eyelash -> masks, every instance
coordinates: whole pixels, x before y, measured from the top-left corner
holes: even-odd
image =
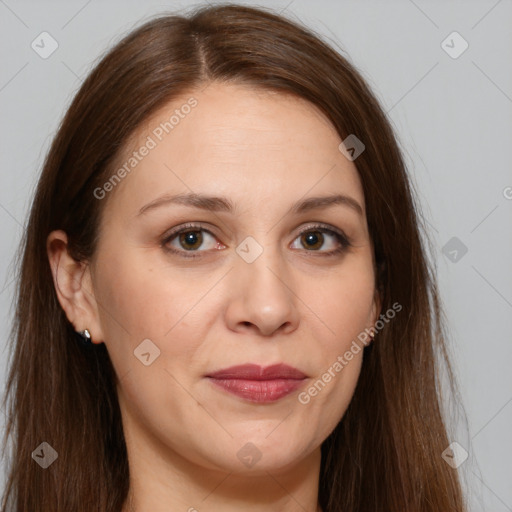
[[[334,236],[340,244],[338,248],[328,252],[303,249],[308,252],[318,253],[319,256],[326,257],[334,257],[344,252],[352,246],[348,238],[341,232],[337,232],[326,225],[320,223],[306,226],[297,236],[294,240],[306,233],[315,231]],[[186,224],[179,229],[172,232],[165,236],[162,242],[162,248],[167,252],[178,255],[185,258],[194,258],[203,257],[200,253],[206,251],[195,251],[177,250],[166,245],[173,240],[177,236],[183,233],[198,231],[204,231],[216,238],[212,232],[198,224]]]

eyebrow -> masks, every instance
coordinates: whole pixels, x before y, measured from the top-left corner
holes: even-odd
[[[137,217],[159,207],[174,204],[183,205],[216,212],[224,212],[233,213],[235,209],[233,203],[226,197],[208,195],[193,193],[185,193],[187,194],[165,195],[160,197],[143,206],[139,211]],[[360,204],[353,198],[349,196],[340,194],[332,195],[312,197],[301,200],[293,204],[288,213],[298,214],[310,211],[315,209],[326,208],[335,205],[341,205],[349,207],[362,217],[363,210]]]

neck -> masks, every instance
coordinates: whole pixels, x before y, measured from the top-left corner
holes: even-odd
[[[181,510],[189,512],[197,512],[207,509],[222,512],[291,512],[315,511],[322,512],[318,504],[318,479],[320,467],[320,451],[319,449],[286,471],[264,470],[260,473],[251,476],[238,473],[210,470],[197,466],[184,468],[179,465],[171,470],[166,463],[167,472],[162,472],[163,468],[151,461],[136,463],[137,457],[130,459],[134,467],[130,466],[131,481],[129,494],[122,512],[141,512],[165,510]]]

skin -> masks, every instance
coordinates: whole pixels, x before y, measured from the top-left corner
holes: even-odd
[[[310,387],[350,346],[359,333],[375,324],[381,309],[375,286],[373,248],[368,234],[363,190],[355,165],[338,150],[341,139],[328,119],[312,105],[302,99],[234,84],[210,84],[174,100],[141,126],[119,160],[120,166],[157,126],[192,96],[199,102],[104,199],[99,245],[91,261],[81,264],[68,256],[66,233],[56,230],[48,236],[48,252],[59,301],[76,330],[89,329],[94,343],[105,343],[118,377],[117,388],[130,463],[130,495],[123,511],[305,511],[317,511],[320,446],[341,419],[353,394],[361,370],[362,350],[307,404],[300,403],[296,395]],[[291,365],[308,375],[299,390],[273,403],[255,404],[218,388],[203,376],[216,370],[243,363]],[[143,206],[163,195],[191,192],[225,196],[236,206],[233,214],[170,204],[138,213]],[[307,197],[331,195],[335,192],[350,196],[362,206],[363,215],[345,205],[332,205],[299,214],[287,213],[292,204]],[[213,234],[202,232],[204,242],[195,244],[197,258],[181,257],[194,242],[163,241],[170,229],[189,222],[200,223]],[[331,257],[321,255],[341,246],[335,236],[325,233],[315,244],[300,236],[302,228],[318,221],[345,233],[352,246]],[[145,338],[159,348],[161,354],[147,367],[133,353]],[[250,235],[264,251],[250,264],[235,250]],[[262,456],[251,468],[243,464],[236,454],[250,441]],[[166,253],[164,246],[175,248],[181,254]]]

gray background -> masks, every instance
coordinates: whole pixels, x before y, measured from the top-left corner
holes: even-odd
[[[468,423],[456,423],[454,439],[470,453],[461,467],[472,511],[512,512],[512,428],[512,341],[512,172],[510,167],[512,139],[512,0],[466,2],[413,0],[378,2],[285,0],[243,4],[268,6],[300,20],[347,54],[371,85],[388,113],[398,135],[434,241],[440,291],[449,323],[450,343]],[[2,315],[0,381],[5,382],[7,354],[6,345],[13,296],[12,261],[21,234],[43,158],[65,110],[84,77],[104,51],[142,20],[158,12],[188,10],[195,2],[151,2],[82,0],[61,2],[0,0],[0,38],[1,42],[0,95],[1,118],[0,217],[1,240],[0,311]],[[51,56],[44,60],[30,46],[43,30],[49,32],[60,46]],[[462,48],[460,40],[446,37],[455,30],[470,44],[466,51],[454,59],[444,49],[448,43],[456,53]]]

